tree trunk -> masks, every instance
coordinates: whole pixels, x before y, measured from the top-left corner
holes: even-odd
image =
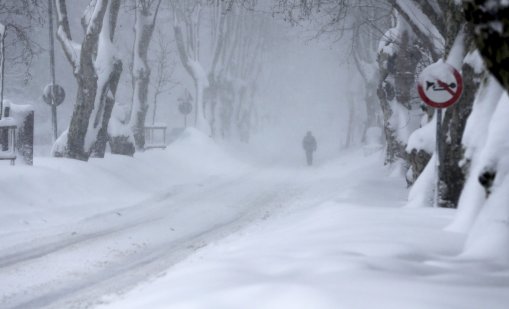
[[[161,0],[158,3],[153,14],[150,11],[150,5],[136,0],[135,23],[134,29],[135,35],[135,43],[133,51],[133,67],[132,71],[133,79],[133,98],[130,122],[135,142],[136,150],[143,150],[145,143],[145,123],[147,112],[149,107],[148,102],[148,91],[151,71],[148,63],[147,56],[149,47],[152,37]]]
[[[97,136],[97,140],[93,146],[92,155],[93,157],[104,158],[106,147],[109,140],[108,131],[108,126],[109,122],[115,102],[114,98],[120,78],[122,71],[122,63],[120,60],[116,60],[108,82],[102,90],[102,94],[101,99],[104,103],[104,109],[101,127],[99,131]],[[107,96],[110,91],[113,96]]]
[[[114,100],[109,97],[110,93],[114,96],[122,66],[120,60],[111,56],[109,51],[113,38],[121,0],[91,2],[89,6],[93,14],[82,19],[86,34],[80,48],[76,49],[76,43],[72,42],[68,20],[65,0],[57,0],[57,9],[59,24],[58,37],[66,56],[73,67],[78,85],[76,101],[68,131],[62,135],[56,143],[62,145],[55,147],[59,150],[54,154],[81,160],[88,160],[92,152],[100,156],[104,155],[106,133]],[[99,68],[102,76],[98,76],[97,65]],[[79,51],[79,59],[75,56]]]
[[[393,113],[390,102],[391,102],[395,99],[394,87],[391,81],[381,77],[377,92],[380,103],[383,116],[384,129],[384,133],[386,141],[386,151],[384,164],[391,164],[395,162],[397,158],[398,148],[399,150],[400,146],[397,139],[395,130],[391,126],[389,121]]]
[[[439,135],[442,145],[442,160],[439,175],[440,200],[438,202],[438,206],[448,208],[456,208],[466,180],[466,171],[459,165],[464,157],[464,149],[462,145],[463,133],[465,129],[467,119],[470,115],[477,90],[479,87],[478,78],[475,74],[474,70],[469,64],[462,64],[464,58],[469,50],[473,49],[473,28],[467,24],[459,6],[452,2],[448,2],[446,17],[449,22],[449,26],[445,34],[446,46],[446,58],[448,62],[458,68],[462,67],[463,91],[460,100],[450,107],[446,109],[442,124],[442,131]]]
[[[464,90],[461,99],[454,105],[446,110],[442,126],[443,126],[442,132],[447,132],[440,136],[443,147],[443,169],[441,169],[440,180],[443,185],[439,186],[444,190],[441,193],[441,201],[438,202],[440,207],[457,208],[458,201],[465,182],[465,172],[462,168],[459,163],[463,159],[464,151],[461,142],[467,119],[472,109],[472,105],[479,85],[474,80],[474,70],[468,65],[463,65],[463,76]]]
[[[208,86],[208,79],[203,68],[196,58],[198,55],[198,50],[188,50],[186,47],[186,42],[191,41],[196,38],[189,38],[185,39],[183,34],[181,25],[177,22],[174,26],[175,40],[176,40],[177,48],[182,64],[194,82],[195,92],[195,127],[210,137],[211,131],[210,126],[205,118],[203,105],[204,103],[203,97],[204,91]],[[192,25],[188,24],[187,27],[195,27]],[[196,45],[196,42],[190,45]]]
[[[95,104],[95,100],[97,89],[97,76],[91,59],[86,59],[89,57],[82,57],[80,68],[80,71],[77,76],[78,84],[78,90],[75,107],[72,116],[68,131],[67,140],[67,148],[63,155],[66,157],[82,160],[88,160],[90,153],[88,149],[85,149],[85,139],[91,114]],[[82,53],[86,54],[93,52],[88,48],[83,47]]]

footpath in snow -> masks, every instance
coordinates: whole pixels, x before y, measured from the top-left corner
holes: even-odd
[[[189,129],[184,136],[165,150],[148,151],[133,158],[114,156],[85,163],[64,159],[37,158],[33,168],[0,166],[0,308],[102,308],[273,309],[290,308],[294,309],[449,308],[453,309],[506,308],[509,303],[509,270],[506,266],[457,257],[465,239],[464,235],[443,231],[454,215],[453,209],[404,209],[407,193],[404,181],[383,167],[380,154],[365,155],[360,151],[347,152],[332,160],[322,160],[315,166],[260,164],[238,159],[197,132]]]

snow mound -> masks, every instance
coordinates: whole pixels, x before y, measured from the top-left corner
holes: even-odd
[[[239,162],[235,157],[214,143],[209,137],[194,129],[187,129],[176,142],[170,145],[164,150],[158,149],[148,150],[142,153],[136,153],[134,157],[107,154],[105,159],[91,159],[87,162],[62,158],[42,157],[34,157],[34,167],[0,165],[0,236],[23,231],[71,224],[93,215],[109,212],[138,203],[152,196],[166,193],[171,186],[201,182],[211,177],[234,175],[246,170],[248,166]]]
[[[244,169],[246,166],[239,161],[231,154],[214,142],[214,140],[199,130],[194,128],[186,128],[175,141],[170,145],[166,151],[169,157],[176,162],[186,162],[189,170],[204,173],[222,174]]]

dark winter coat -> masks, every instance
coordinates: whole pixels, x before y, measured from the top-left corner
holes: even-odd
[[[304,138],[302,142],[302,145],[305,151],[308,152],[312,152],[316,151],[317,147],[317,143],[315,138],[310,134],[307,134]]]

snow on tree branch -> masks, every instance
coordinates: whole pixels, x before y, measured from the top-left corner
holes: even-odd
[[[97,24],[103,21],[103,17],[106,11],[106,9],[108,5],[108,1],[102,0],[91,0],[96,3],[93,11],[90,17],[86,32],[86,35],[98,35],[101,30],[101,25]]]
[[[412,29],[424,43],[429,43],[432,48],[430,50],[433,54],[433,58],[438,58],[438,56],[443,54],[445,47],[445,40],[443,36],[427,15],[423,13],[419,6],[415,2],[414,0],[395,0],[394,4],[399,13],[405,18],[412,28]]]
[[[72,38],[69,23],[67,12],[66,1],[64,0],[57,0],[55,1],[57,16],[57,37],[61,43],[65,54],[67,58],[73,67],[75,73],[77,72],[80,66],[80,59],[81,45],[73,41]]]

